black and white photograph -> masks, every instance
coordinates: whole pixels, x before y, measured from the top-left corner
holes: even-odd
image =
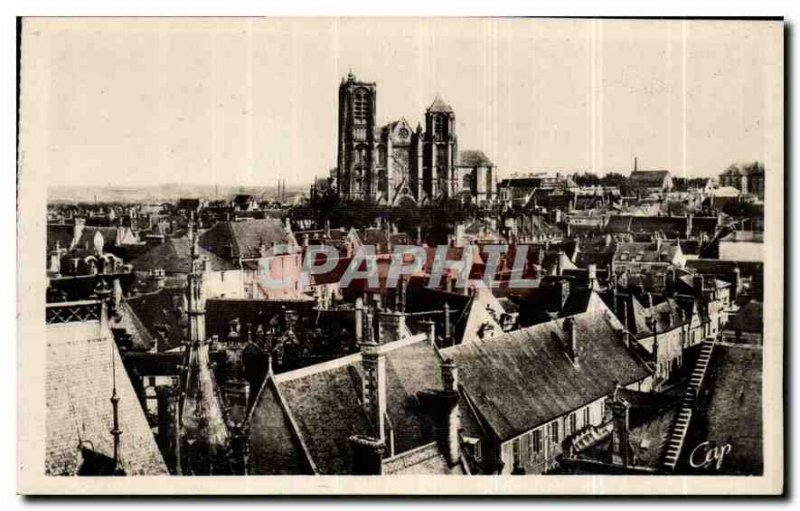
[[[126,493],[557,493],[774,494],[783,492],[784,266],[784,26],[781,19],[420,18],[24,17],[19,19],[18,284],[19,371],[20,393],[20,491]]]

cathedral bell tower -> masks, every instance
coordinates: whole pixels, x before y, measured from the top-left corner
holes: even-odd
[[[376,142],[375,137],[376,87],[375,83],[361,82],[350,72],[340,85],[339,93],[338,144],[337,173],[338,192],[341,198],[354,199],[373,199],[377,196],[376,157]]]
[[[423,187],[430,198],[449,197],[454,193],[454,182],[456,177],[454,173],[458,152],[454,109],[437,95],[425,115],[426,124],[423,145]]]

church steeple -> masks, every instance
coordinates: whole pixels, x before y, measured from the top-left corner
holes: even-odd
[[[192,343],[205,341],[205,299],[203,287],[204,276],[207,268],[207,261],[199,255],[198,237],[195,231],[194,224],[194,215],[189,224],[189,236],[191,247],[191,252],[190,272],[188,276],[187,295],[187,310],[189,322],[189,339]]]

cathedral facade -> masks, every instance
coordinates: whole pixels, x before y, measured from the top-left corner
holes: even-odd
[[[496,179],[494,165],[481,150],[459,151],[456,130],[455,113],[451,106],[437,96],[425,113],[425,127],[418,123],[414,129],[404,117],[380,127],[376,123],[376,83],[359,81],[351,72],[341,83],[339,89],[338,148],[336,184],[339,195],[343,198],[368,200],[387,205],[421,204],[449,197],[484,203],[494,200]]]

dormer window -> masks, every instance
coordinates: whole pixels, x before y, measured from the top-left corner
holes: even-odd
[[[475,437],[466,436],[462,438],[462,443],[464,450],[467,454],[470,457],[476,462],[480,462],[482,458],[481,448],[481,444],[480,439]]]

